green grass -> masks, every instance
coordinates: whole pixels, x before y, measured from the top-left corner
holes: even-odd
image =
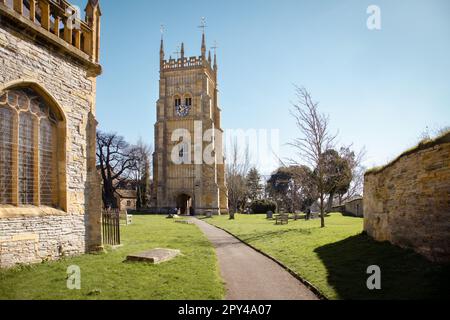
[[[122,239],[123,247],[114,250],[110,249],[108,253],[96,255],[85,255],[54,262],[48,262],[36,265],[0,271],[0,299],[37,299],[41,300],[56,299],[109,299],[120,300],[124,299],[163,300],[224,299],[224,286],[219,273],[214,249],[196,226],[179,224],[161,217],[149,216],[135,216],[133,225],[122,228]],[[125,258],[128,254],[137,253],[154,248],[167,248],[180,249],[183,255],[169,262],[159,265],[155,265],[136,263],[124,263]],[[81,269],[81,290],[68,290],[66,285],[67,269],[71,265],[78,265]]]
[[[228,220],[226,216],[216,217],[209,222],[227,230],[246,242],[275,258],[312,284],[330,299],[450,299],[450,266],[440,266],[429,262],[412,251],[401,249],[387,243],[377,243],[362,233],[363,227],[363,218],[344,217],[339,214],[333,214],[325,220],[328,226],[324,229],[320,229],[320,221],[290,221],[288,225],[276,226],[274,221],[268,220],[263,215],[238,215],[235,220]],[[367,289],[366,282],[369,276],[365,273],[370,265],[379,265],[382,273],[382,291],[371,291]]]

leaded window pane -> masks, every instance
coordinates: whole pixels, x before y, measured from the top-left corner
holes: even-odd
[[[19,119],[19,147],[18,153],[19,183],[18,188],[19,204],[24,205],[29,205],[34,204],[34,141],[33,118],[30,113],[21,113]]]
[[[56,179],[55,175],[57,170],[54,170],[54,131],[55,129],[53,124],[47,119],[42,119],[40,125],[39,150],[40,176],[40,199],[41,205],[52,206],[54,205],[53,195],[54,193],[54,188],[56,184]]]
[[[6,107],[0,106],[0,204],[12,204],[12,181],[13,177],[12,172],[13,128],[13,117],[12,110]]]

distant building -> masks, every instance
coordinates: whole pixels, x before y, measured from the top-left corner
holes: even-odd
[[[136,210],[137,206],[137,184],[134,180],[126,179],[118,180],[120,179],[114,179],[113,184],[116,189],[115,193],[115,197],[117,209],[124,210]],[[101,170],[99,166],[97,166],[97,170],[101,177]],[[103,194],[104,192],[103,187],[104,183],[102,178],[101,182],[102,190]]]
[[[117,208],[122,211],[123,210],[136,210],[137,202],[137,192],[134,190],[130,190],[118,189],[117,191],[116,189],[116,194]]]
[[[344,213],[350,214],[357,217],[364,217],[364,208],[363,199],[364,198],[360,197],[349,201],[344,204]]]
[[[346,201],[341,205],[336,205],[332,207],[332,211],[335,212],[340,212],[344,214],[351,215],[357,217],[363,217],[364,215],[364,204],[363,197],[359,196],[356,196]]]

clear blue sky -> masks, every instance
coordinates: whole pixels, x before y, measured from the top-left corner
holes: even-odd
[[[357,148],[365,146],[368,152],[367,166],[382,164],[417,142],[419,136],[426,128],[450,125],[450,0],[256,0],[185,0],[159,1],[153,0],[101,1],[102,13],[101,62],[105,71],[98,81],[97,114],[101,130],[118,132],[132,142],[141,137],[149,143],[153,143],[153,128],[156,114],[155,103],[158,98],[160,25],[166,25],[165,41],[167,54],[175,52],[178,45],[184,40],[187,55],[200,55],[201,30],[197,28],[203,15],[207,18],[207,44],[212,47],[214,39],[218,41],[219,82],[221,94],[220,103],[223,110],[223,128],[280,128],[281,144],[288,143],[297,133],[295,125],[289,114],[290,102],[295,99],[293,84],[305,86],[320,103],[322,111],[329,114],[333,129],[340,132],[340,141],[345,144],[353,143]],[[382,31],[369,31],[366,26],[367,7],[373,4],[380,6],[382,17]],[[281,146],[281,157],[288,157],[292,152],[288,146]],[[84,8],[86,0],[71,0],[75,4]]]

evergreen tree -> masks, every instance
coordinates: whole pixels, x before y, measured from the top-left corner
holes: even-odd
[[[258,200],[262,198],[263,187],[261,183],[261,176],[256,168],[252,168],[249,172],[246,178],[247,181],[248,197],[252,202],[256,200]]]

